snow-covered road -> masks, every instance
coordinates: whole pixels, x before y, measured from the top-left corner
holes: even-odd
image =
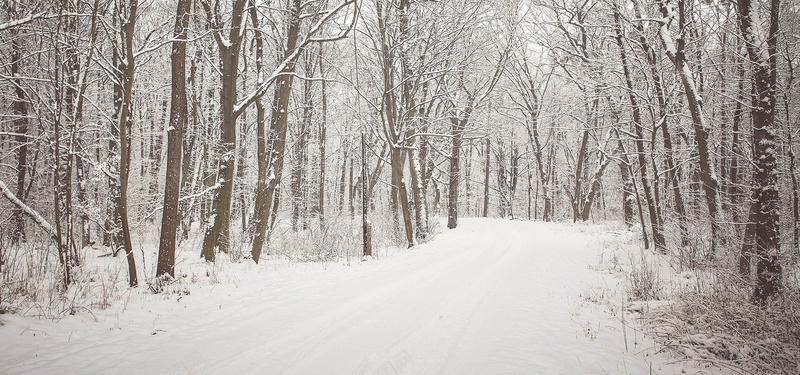
[[[627,330],[629,351],[625,349],[621,322],[589,304],[584,297],[594,285],[608,284],[609,275],[601,275],[589,267],[598,263],[601,248],[595,236],[603,230],[597,227],[486,219],[461,219],[458,229],[446,231],[429,243],[410,250],[397,250],[389,256],[349,265],[297,264],[270,270],[265,266],[248,265],[247,275],[230,282],[192,289],[192,294],[182,298],[132,297],[125,306],[87,323],[87,316],[70,317],[59,323],[7,316],[0,330],[0,373],[61,373],[368,374],[649,374],[651,360],[656,375],[695,371],[682,364],[666,365],[675,360],[663,354],[644,356],[648,341]]]

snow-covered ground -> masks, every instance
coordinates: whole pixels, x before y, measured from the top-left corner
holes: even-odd
[[[262,374],[642,374],[719,373],[711,368],[696,368],[654,348],[652,342],[630,325],[625,329],[619,312],[623,307],[624,286],[620,278],[607,267],[613,251],[608,244],[623,236],[613,233],[610,227],[485,219],[461,219],[458,229],[445,231],[429,243],[406,250],[393,250],[375,259],[351,263],[292,263],[269,261],[256,265],[248,261],[212,267],[197,263],[180,265],[178,273],[186,276],[190,294],[151,294],[144,288],[137,288],[107,309],[91,311],[80,309],[58,321],[0,315],[0,373],[49,374],[159,374],[163,373]]]

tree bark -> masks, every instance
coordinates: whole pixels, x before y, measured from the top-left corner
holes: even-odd
[[[484,174],[484,188],[483,211],[483,217],[488,217],[489,201],[489,194],[490,172],[490,163],[491,147],[491,143],[490,138],[486,138],[486,154]]]
[[[756,272],[757,279],[753,294],[754,302],[761,306],[766,306],[767,299],[779,291],[782,270],[777,258],[780,252],[779,197],[777,187],[778,170],[776,153],[778,127],[775,122],[777,62],[777,38],[779,23],[780,0],[771,0],[769,27],[765,46],[757,35],[760,26],[757,17],[758,12],[751,0],[738,0],[738,18],[748,55],[753,64],[752,106],[751,113],[753,123],[754,165],[754,185],[752,190],[754,199],[751,204],[751,213],[755,213],[755,255],[757,259]]]
[[[29,141],[28,136],[28,115],[27,96],[22,86],[21,73],[22,48],[16,28],[12,28],[10,32],[11,48],[11,80],[14,87],[14,96],[12,100],[12,106],[14,117],[13,123],[16,134],[14,138],[17,150],[17,190],[16,195],[24,204],[25,194],[26,177],[29,168],[28,161],[28,147]],[[17,244],[26,240],[24,211],[19,206],[13,210],[11,220],[13,227],[11,238],[12,244]],[[16,19],[16,9],[12,9],[10,16]]]
[[[122,81],[121,109],[118,120],[120,156],[119,177],[119,204],[118,208],[121,224],[121,231],[123,246],[127,259],[129,271],[129,284],[132,288],[138,285],[138,280],[130,233],[128,209],[128,188],[131,154],[129,137],[131,130],[132,123],[130,119],[130,113],[135,70],[133,39],[138,7],[138,0],[130,0],[128,4],[127,18],[121,26],[123,40],[122,51],[123,60],[122,65]]]
[[[368,219],[368,208],[370,191],[367,187],[368,182],[367,167],[368,169],[367,161],[366,144],[365,135],[362,131],[361,136],[362,176],[361,180],[362,186],[362,246],[363,244],[362,252],[363,256],[372,256],[371,229]]]
[[[635,137],[636,135],[635,143],[637,150],[637,154],[641,180],[649,215],[652,233],[656,249],[662,253],[666,253],[666,245],[660,221],[656,211],[656,206],[649,178],[647,176],[647,163],[645,158],[644,137],[642,126],[640,110],[629,70],[629,65],[625,48],[623,42],[622,26],[620,20],[619,10],[615,7],[614,12],[616,39],[619,50],[624,75],[631,105]]]
[[[416,224],[416,233],[418,241],[423,241],[427,238],[428,232],[428,217],[427,202],[422,185],[419,159],[416,146],[414,146],[416,142],[414,137],[409,134],[409,149],[408,153],[410,172],[412,183],[412,194],[414,201],[414,209]]]
[[[321,88],[321,95],[322,109],[320,125],[320,130],[319,151],[320,157],[318,199],[318,204],[320,228],[325,228],[325,188],[326,166],[326,145],[327,117],[327,89],[325,77],[325,73],[323,69],[323,49],[322,44],[320,44],[318,56],[318,61],[321,79],[322,77]]]
[[[203,2],[209,23],[213,25],[213,32],[219,52],[221,73],[220,105],[221,109],[219,168],[217,174],[217,180],[220,186],[215,191],[209,222],[205,231],[201,255],[208,261],[214,262],[217,250],[226,253],[230,250],[230,232],[231,210],[234,183],[237,122],[237,116],[234,110],[237,100],[237,85],[239,58],[239,51],[242,43],[243,13],[247,0],[234,0],[228,36],[223,35],[223,26],[217,21],[220,17],[216,10],[212,10],[207,3]]]
[[[292,171],[291,181],[292,191],[292,227],[293,231],[298,231],[300,227],[301,214],[305,216],[306,208],[305,183],[304,185],[305,176],[304,169],[307,164],[308,141],[313,113],[312,85],[310,80],[303,80],[303,112],[297,139],[294,144],[295,165]],[[314,68],[312,62],[310,61],[311,57],[307,55],[306,70],[308,77],[313,77]]]
[[[697,87],[694,76],[686,61],[684,51],[685,42],[683,37],[679,38],[677,46],[673,41],[668,29],[669,23],[675,16],[673,10],[663,0],[658,3],[662,16],[667,20],[662,22],[659,33],[665,52],[675,66],[681,79],[692,120],[700,167],[700,174],[710,218],[712,231],[711,248],[708,254],[709,259],[713,259],[719,242],[718,217],[719,207],[717,190],[718,184],[708,145],[709,130],[706,124],[702,108],[702,99]],[[679,28],[682,34],[686,32],[685,21],[684,0],[678,0]]]
[[[191,0],[178,0],[174,30],[174,40],[172,44],[171,64],[172,84],[169,125],[167,132],[167,166],[161,229],[156,277],[167,275],[174,277],[176,234],[180,218],[178,214],[181,183],[181,164],[183,140],[183,133],[187,123],[186,68],[186,46],[187,30],[191,7]]]
[[[451,151],[449,157],[449,162],[450,166],[448,178],[448,222],[447,227],[450,229],[456,228],[458,219],[458,189],[460,174],[459,166],[461,145],[464,128],[469,114],[465,114],[467,115],[462,119],[454,117],[450,118],[451,124]]]
[[[682,194],[680,188],[680,182],[677,176],[671,137],[669,128],[667,102],[661,75],[658,68],[658,61],[656,52],[647,40],[642,25],[635,25],[640,35],[639,41],[645,54],[650,70],[651,78],[655,92],[659,108],[658,109],[659,122],[657,126],[661,128],[662,134],[662,140],[665,153],[666,170],[665,175],[666,181],[670,184],[674,199],[675,210],[678,217],[681,245],[685,247],[689,246],[688,227],[688,220]],[[635,8],[636,18],[641,18],[638,4],[637,0]]]
[[[256,207],[257,213],[252,221],[255,229],[251,253],[253,260],[258,263],[265,239],[268,221],[272,207],[271,203],[276,197],[276,190],[281,178],[283,170],[287,131],[288,107],[293,79],[292,75],[286,74],[276,78],[273,100],[273,106],[269,132],[269,138],[267,146],[269,153],[268,157],[270,162],[266,165],[269,170],[265,183],[257,186],[257,194],[263,194],[263,208]],[[290,59],[281,73],[293,73],[295,69],[295,60],[290,58],[296,48],[299,35],[301,0],[292,0],[292,6],[288,21],[287,43],[284,50],[284,59]]]

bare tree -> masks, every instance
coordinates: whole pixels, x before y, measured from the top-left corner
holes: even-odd
[[[777,186],[778,171],[776,149],[778,128],[775,119],[777,80],[777,41],[779,29],[780,0],[770,0],[768,28],[766,35],[762,29],[757,5],[748,0],[738,0],[738,16],[740,28],[752,66],[753,85],[751,94],[754,150],[753,161],[755,165],[753,179],[755,183],[752,190],[751,212],[755,212],[755,250],[752,255],[757,258],[756,273],[757,277],[753,298],[757,304],[764,306],[769,298],[777,292],[780,286],[781,266],[777,260],[780,252],[779,223],[779,198]],[[745,245],[742,257],[750,256]]]
[[[167,167],[160,241],[156,276],[168,275],[174,278],[175,252],[177,227],[180,221],[179,212],[179,201],[181,182],[183,133],[187,123],[187,116],[188,112],[186,90],[186,42],[191,4],[191,0],[179,0],[177,6],[174,31],[174,40],[172,44],[171,64],[172,72],[172,90],[168,134],[167,157]]]
[[[708,256],[713,259],[717,247],[719,243],[719,217],[718,181],[708,144],[709,132],[703,112],[702,105],[702,98],[695,81],[694,75],[686,60],[685,47],[686,19],[685,0],[678,0],[676,10],[667,0],[658,2],[662,18],[659,33],[666,54],[674,64],[681,79],[692,120],[694,132],[694,139],[697,146],[701,178],[705,194],[707,207],[711,221],[712,234],[711,248]],[[669,28],[676,18],[681,35],[677,42],[673,41]]]

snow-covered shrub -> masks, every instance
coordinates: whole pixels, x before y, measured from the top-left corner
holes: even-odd
[[[669,303],[638,311],[647,331],[663,346],[684,356],[688,360],[731,369],[739,373],[762,374],[766,373],[785,374],[800,373],[800,287],[798,266],[784,267],[783,288],[777,297],[770,300],[768,306],[761,308],[752,302],[753,280],[738,274],[738,247],[730,246],[717,251],[716,267],[707,266],[690,269],[688,264],[681,262],[683,272],[670,274],[661,271],[662,295]],[[642,261],[641,269],[631,273],[631,283],[644,290],[652,264]],[[679,257],[684,254],[676,253],[661,258]]]
[[[683,295],[671,305],[652,309],[643,314],[644,322],[665,347],[684,355],[687,359],[733,369],[743,373],[764,373],[787,374],[800,372],[800,313],[796,290],[775,300],[768,309],[761,309],[749,301],[749,293],[718,289],[700,294],[691,292]]]
[[[639,257],[631,257],[631,270],[628,275],[628,295],[631,300],[640,300],[644,301],[655,300],[661,300],[662,286],[659,273],[657,269],[646,256],[643,252]]]
[[[150,290],[153,294],[161,294],[166,296],[170,296],[174,295],[178,296],[182,296],[191,294],[189,285],[186,281],[185,275],[174,278],[168,275],[164,275],[147,284]]]

